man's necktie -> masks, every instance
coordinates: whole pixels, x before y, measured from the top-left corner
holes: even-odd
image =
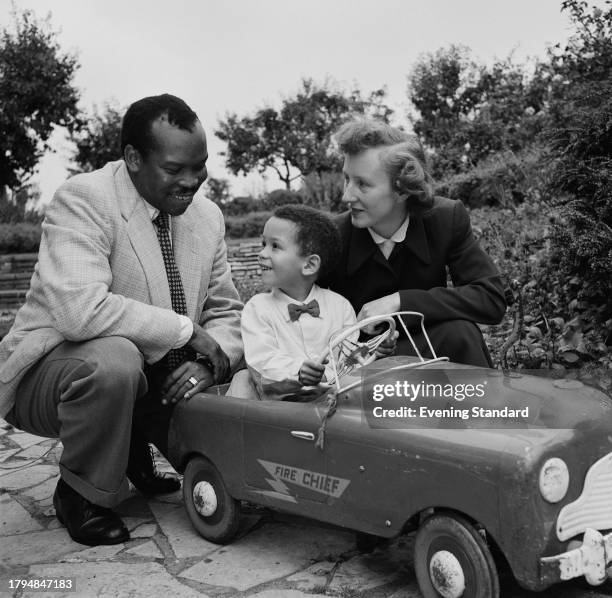
[[[303,313],[308,313],[314,317],[318,317],[320,313],[319,305],[316,299],[314,299],[307,304],[288,304],[288,310],[289,316],[291,321],[297,321]]]
[[[182,315],[186,315],[187,311],[185,297],[181,277],[175,261],[170,237],[169,224],[169,214],[161,212],[153,221],[156,227],[161,250],[167,275],[171,299],[172,307],[175,312]],[[187,355],[187,351],[183,348],[179,348],[170,350],[163,359],[170,369],[174,369],[183,362]]]

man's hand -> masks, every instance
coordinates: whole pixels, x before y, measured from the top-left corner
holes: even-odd
[[[325,369],[325,365],[321,363],[310,360],[307,360],[303,362],[298,373],[298,381],[304,386],[315,386],[322,380]]]
[[[400,297],[398,292],[394,293],[369,302],[363,305],[357,317],[357,322],[373,316],[381,316],[396,312],[400,310]],[[376,325],[368,325],[362,329],[368,334],[376,334]]]
[[[230,371],[230,366],[228,357],[215,340],[198,325],[194,323],[194,331],[192,336],[187,345],[192,348],[198,353],[208,358],[213,366],[214,374],[214,381],[220,383],[228,378]]]
[[[214,383],[213,374],[206,366],[200,363],[192,361],[186,361],[169,374],[163,383],[161,391],[162,395],[162,404],[175,403],[183,398],[187,400],[195,394],[204,390]],[[190,378],[194,378],[197,382],[195,385],[190,382]]]
[[[381,358],[388,357],[394,354],[396,348],[397,340],[399,333],[396,329],[393,334],[383,341],[377,348],[375,353],[377,358]]]

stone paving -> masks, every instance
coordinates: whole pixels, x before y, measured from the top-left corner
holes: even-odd
[[[73,542],[54,516],[52,496],[58,477],[57,461],[61,450],[58,442],[19,432],[0,419],[0,596],[28,597],[125,597],[296,598],[330,596],[345,598],[421,598],[412,569],[412,535],[403,537],[369,554],[358,553],[352,533],[335,528],[253,507],[245,515],[239,539],[226,546],[218,546],[203,539],[193,530],[184,510],[180,493],[156,499],[146,499],[136,491],[118,509],[131,533],[131,540],[123,544],[90,548]],[[607,585],[594,591],[585,589],[579,584],[564,584],[541,594],[533,594],[519,589],[512,580],[502,580],[502,598],[598,598],[612,594]],[[27,592],[9,589],[11,578],[74,578],[77,587],[75,592]]]

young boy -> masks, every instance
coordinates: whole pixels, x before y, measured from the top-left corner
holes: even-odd
[[[272,290],[254,296],[247,302],[242,313],[241,326],[246,361],[259,397],[279,399],[300,394],[303,386],[313,386],[333,378],[333,371],[330,365],[321,364],[319,358],[327,347],[330,336],[335,332],[356,322],[355,312],[347,299],[336,293],[316,285],[316,280],[332,271],[340,251],[340,237],[336,226],[328,216],[317,210],[301,205],[287,205],[277,209],[265,225],[263,233],[263,246],[258,259],[262,270],[262,281]]]

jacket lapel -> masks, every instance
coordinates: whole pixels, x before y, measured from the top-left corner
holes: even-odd
[[[172,309],[169,287],[162,254],[155,228],[151,221],[144,202],[136,190],[123,163],[116,174],[116,184],[120,210],[123,217],[126,221],[128,237],[144,272],[152,305],[165,308]]]
[[[402,248],[409,250],[420,260],[426,264],[431,264],[431,259],[427,237],[422,217],[418,215],[411,214],[408,228],[404,242],[394,248],[394,253]]]
[[[349,233],[349,244],[347,264],[347,273],[350,277],[367,261],[371,259],[380,265],[393,271],[389,263],[384,257],[376,245],[367,229],[359,229],[351,226]],[[422,217],[411,215],[406,237],[403,243],[395,246],[392,256],[403,248],[410,251],[425,264],[430,264],[431,260],[426,233]]]
[[[378,249],[367,229],[359,229],[351,226],[350,231],[347,265],[347,274],[351,276],[366,262],[372,258],[379,263],[378,256],[386,263],[384,257]]]

